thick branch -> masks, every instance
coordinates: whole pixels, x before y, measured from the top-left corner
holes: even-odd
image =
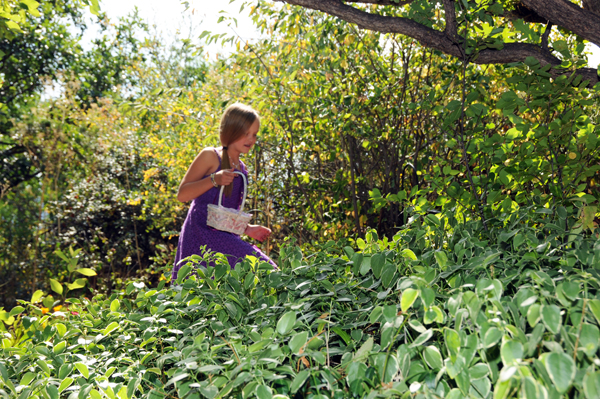
[[[522,19],[526,22],[533,23],[547,23],[547,20],[538,15],[536,12],[526,7],[520,3],[516,3],[512,11],[507,11],[504,13],[504,17],[510,20]]]
[[[599,46],[600,46],[600,15],[588,11],[567,0],[521,0],[525,6],[534,11],[543,18],[562,28],[566,29]]]
[[[345,4],[338,0],[282,0],[287,3],[324,12],[355,24],[361,28],[386,33],[394,33],[404,35],[414,39],[424,46],[461,59],[463,58],[460,46],[445,32],[441,32],[425,26],[407,18],[386,16],[369,13]],[[535,57],[542,66],[549,64],[556,66],[561,65],[561,60],[554,56],[546,49],[534,44],[524,43],[505,43],[502,49],[485,49],[480,51],[469,61],[478,64],[502,64],[525,61],[526,57]],[[599,81],[596,69],[588,68],[583,68],[576,71],[593,85]],[[562,0],[526,0],[531,3],[558,2]],[[553,69],[549,72],[556,76],[565,72]],[[600,29],[600,23],[596,29]]]
[[[583,7],[584,9],[592,12],[600,16],[600,0],[583,0]]]
[[[446,25],[445,30],[445,34],[454,39],[458,36],[456,16],[455,1],[453,0],[443,0],[444,7],[445,13],[445,19]]]
[[[344,2],[349,3],[359,3],[370,4],[386,6],[403,6],[411,3],[415,1],[416,0],[404,0],[396,2],[393,0],[343,0]]]

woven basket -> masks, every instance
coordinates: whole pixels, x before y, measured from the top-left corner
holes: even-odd
[[[247,183],[245,175],[241,172],[235,171],[234,173],[241,175],[244,183],[244,192],[242,202],[239,211],[234,209],[222,206],[222,197],[225,186],[221,186],[219,197],[218,205],[208,203],[207,225],[219,230],[233,233],[239,235],[243,234],[252,216],[251,214],[245,213],[243,211],[247,193]]]

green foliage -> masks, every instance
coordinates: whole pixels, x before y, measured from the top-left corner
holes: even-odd
[[[179,286],[148,288],[142,283],[130,283],[124,291],[88,299],[67,299],[68,309],[45,314],[34,304],[41,300],[41,293],[10,312],[0,312],[0,320],[14,319],[1,344],[0,395],[84,397],[275,397],[408,397],[499,398],[536,396],[557,397],[568,392],[570,397],[592,399],[599,388],[597,371],[600,312],[600,243],[595,233],[569,239],[569,234],[555,231],[561,218],[529,209],[512,214],[486,241],[480,240],[481,222],[458,222],[452,213],[441,214],[437,223],[418,215],[410,226],[399,231],[394,240],[380,239],[372,230],[352,248],[342,241],[325,243],[319,252],[304,257],[299,248],[291,246],[282,249],[281,271],[249,257],[233,271],[226,267],[226,259],[218,254],[204,253],[219,266],[191,271],[203,258],[193,255],[182,268]],[[446,264],[440,265],[434,253],[445,252]]]

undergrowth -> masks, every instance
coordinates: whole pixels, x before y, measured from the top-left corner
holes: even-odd
[[[26,398],[219,398],[303,398],[398,397],[425,398],[600,398],[599,344],[600,340],[600,238],[576,208],[529,208],[497,220],[487,234],[479,223],[460,221],[452,212],[416,217],[391,240],[378,238],[373,230],[352,244],[330,241],[314,253],[304,254],[292,244],[281,250],[280,271],[249,257],[232,271],[223,255],[206,253],[217,265],[207,269],[195,268],[202,257],[189,257],[173,285],[164,281],[154,288],[131,282],[123,292],[51,303],[55,310],[44,314],[39,305],[50,297],[40,292],[9,312],[0,311],[0,317],[5,323],[0,354],[0,396]]]

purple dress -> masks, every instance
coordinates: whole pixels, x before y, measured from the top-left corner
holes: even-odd
[[[207,226],[207,205],[211,203],[217,204],[220,188],[214,187],[193,200],[182,228],[179,239],[175,262],[172,274],[172,281],[177,280],[177,273],[181,266],[179,262],[183,259],[194,254],[201,255],[200,247],[206,245],[208,250],[226,254],[232,270],[235,264],[242,261],[246,255],[251,255],[271,264],[277,268],[275,263],[255,246],[243,241],[240,236],[227,232],[217,230]],[[223,196],[222,205],[229,208],[239,209],[243,196],[243,179],[237,174],[234,179],[231,197]],[[241,172],[247,177],[248,173],[244,164],[240,161]],[[219,160],[219,166],[217,171],[221,170],[221,158],[215,149]]]

